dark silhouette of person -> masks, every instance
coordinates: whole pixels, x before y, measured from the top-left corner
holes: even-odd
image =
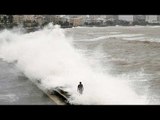
[[[82,94],[84,89],[83,85],[80,81],[77,89],[77,91],[81,94]]]

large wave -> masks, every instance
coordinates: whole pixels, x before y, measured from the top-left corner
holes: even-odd
[[[117,78],[110,75],[106,73],[101,72],[101,70],[95,71],[89,64],[90,61],[85,58],[83,54],[73,47],[72,42],[72,38],[65,37],[65,30],[56,25],[49,24],[49,25],[42,29],[34,32],[26,33],[20,32],[16,32],[20,29],[14,30],[4,30],[0,32],[0,58],[8,62],[14,62],[17,67],[24,73],[24,75],[34,82],[36,80],[41,80],[41,89],[48,89],[60,86],[64,87],[64,89],[72,95],[70,101],[74,104],[92,104],[90,105],[101,104],[142,104],[145,102],[140,100],[138,95],[129,87],[125,81],[122,81]],[[80,96],[77,92],[77,86],[80,81],[84,84],[84,94]]]

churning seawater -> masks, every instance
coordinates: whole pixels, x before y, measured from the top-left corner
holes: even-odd
[[[54,26],[50,24],[41,30],[28,33],[22,32],[20,28],[9,30],[4,30],[0,32],[0,57],[4,61],[12,64],[28,78],[33,82],[37,80],[41,80],[41,84],[40,88],[45,90],[48,89],[63,86],[65,91],[71,94],[70,102],[74,104],[100,105],[117,104],[160,104],[160,95],[159,68],[160,55],[159,50],[160,35],[159,33],[160,27],[154,26],[144,26],[124,27],[120,26],[114,27],[80,27],[64,29],[59,28],[59,26]],[[80,81],[84,84],[84,94],[80,96],[77,92],[77,86]]]

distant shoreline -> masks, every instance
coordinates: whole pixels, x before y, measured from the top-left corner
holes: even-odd
[[[132,27],[136,26],[134,27],[139,26],[145,26],[143,27],[148,26],[160,26],[160,25],[155,24],[151,25],[147,25],[149,24],[145,25],[103,25],[105,26],[101,25],[89,25],[75,26],[70,26],[72,25],[68,26],[62,26],[64,25],[60,26],[60,27],[64,29],[66,28],[70,28],[85,27]],[[24,28],[29,32],[35,31],[40,29],[44,27],[45,26],[23,26],[23,28]],[[11,29],[15,27],[18,27],[18,25],[12,24],[6,24],[8,25],[1,24],[0,26],[0,30],[9,29]]]

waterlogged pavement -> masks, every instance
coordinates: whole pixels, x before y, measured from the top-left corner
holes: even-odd
[[[25,77],[23,75],[20,71],[16,69],[15,65],[10,63],[6,63],[5,61],[0,60],[0,105],[53,105],[57,104],[55,103],[50,99],[49,99],[47,95],[42,92],[37,86]]]

